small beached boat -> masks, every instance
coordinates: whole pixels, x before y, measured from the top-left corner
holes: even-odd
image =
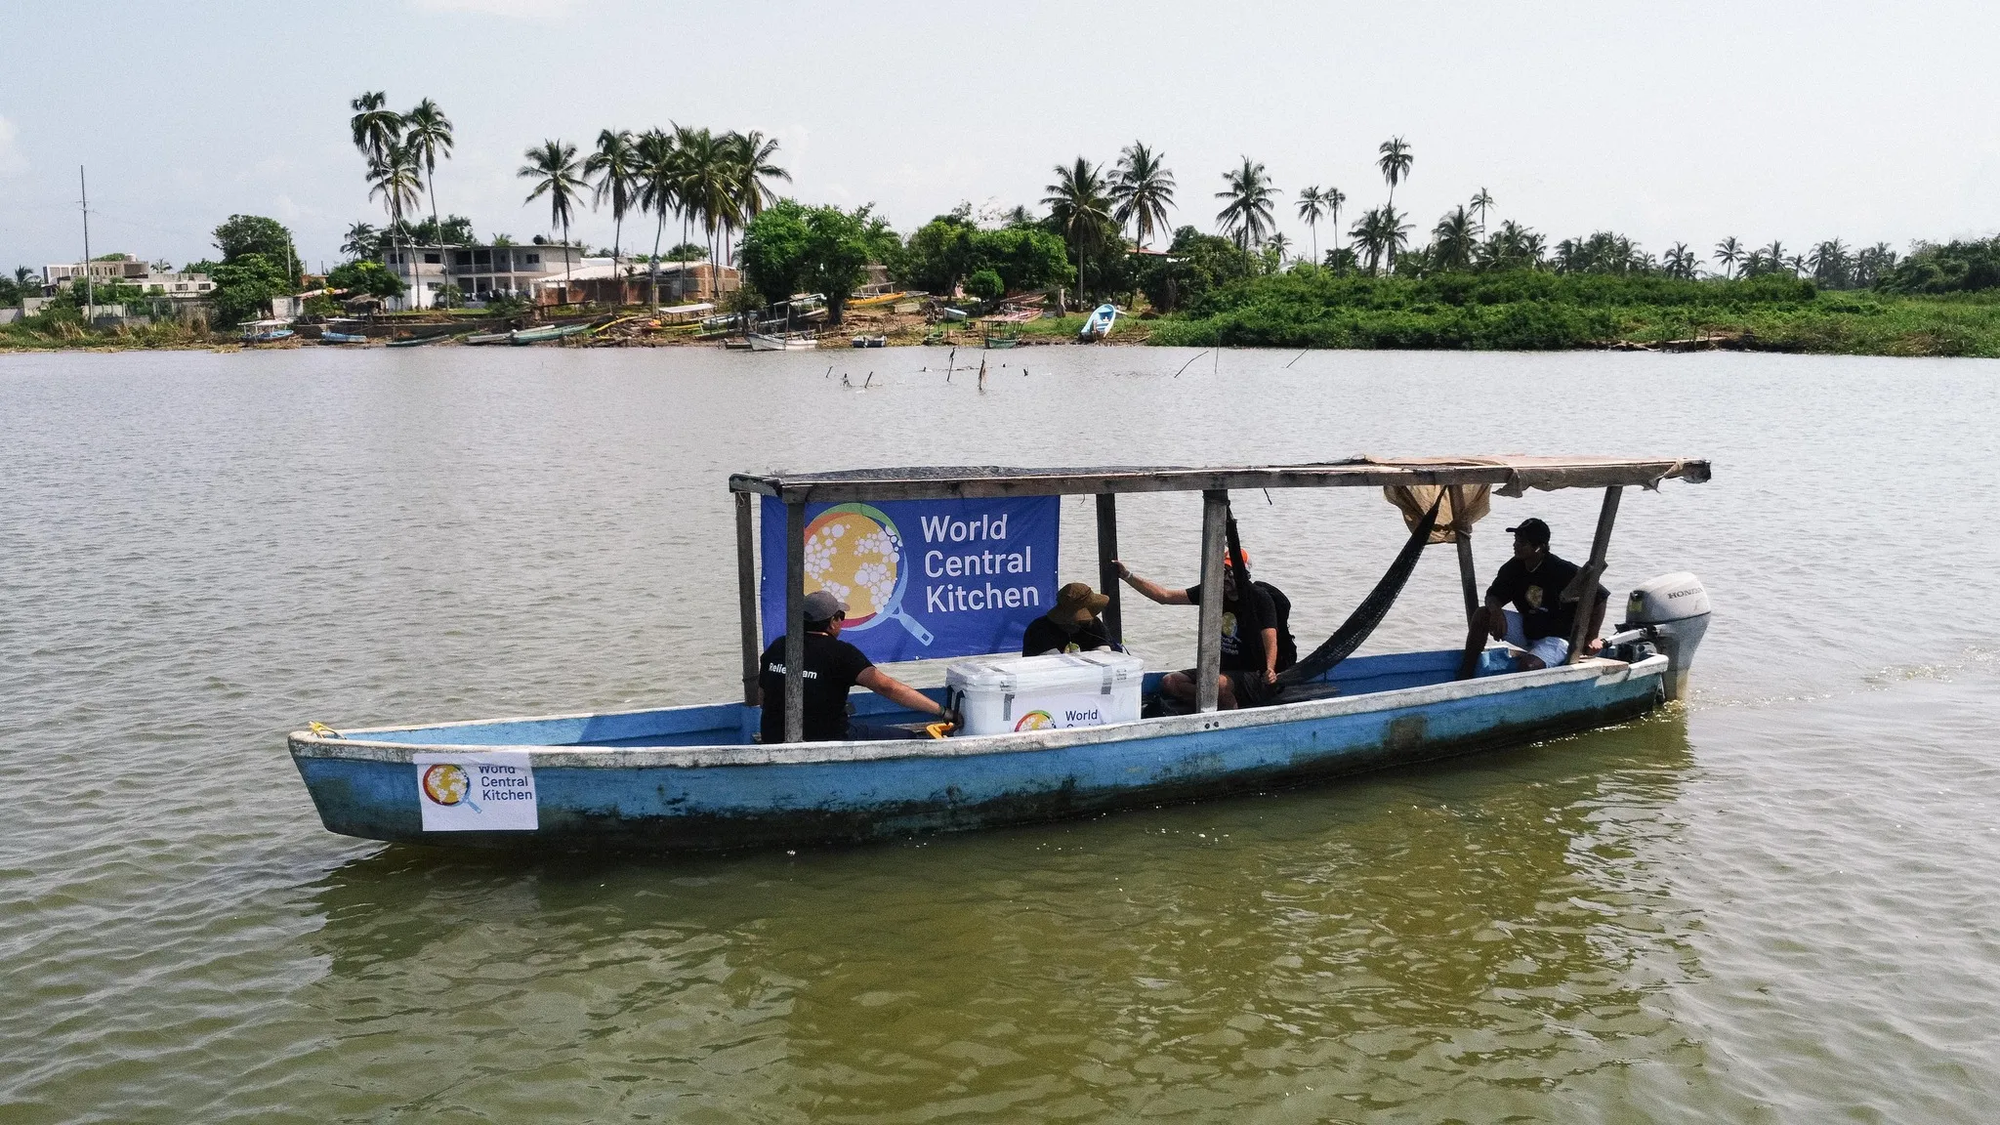
[[[1492,491],[1516,497],[1525,489],[1602,488],[1605,496],[1578,590],[1596,586],[1624,488],[1709,479],[1707,461],[1504,457],[1210,468],[908,469],[735,476],[744,697],[737,701],[634,711],[292,732],[289,751],[328,830],[378,840],[548,851],[600,848],[705,851],[879,838],[1049,820],[1316,782],[1329,777],[1521,743],[1631,719],[1681,695],[1709,614],[1706,592],[1690,573],[1642,582],[1627,601],[1627,621],[1601,654],[1525,671],[1506,647],[1485,650],[1471,679],[1457,679],[1458,650],[1419,651],[1345,659],[1382,618],[1434,534],[1455,536],[1468,613],[1478,604],[1469,533]],[[1219,589],[1227,556],[1240,557],[1227,490],[1344,486],[1388,489],[1412,526],[1409,543],[1345,626],[1283,676],[1272,705],[1217,711],[1222,600],[1200,605],[1195,713],[1132,718],[1130,706],[1064,702],[1072,726],[1028,705],[1011,694],[981,697],[1000,732],[944,736],[921,715],[864,692],[851,701],[858,719],[908,729],[908,739],[809,743],[802,740],[803,626],[808,505],[841,519],[874,521],[884,534],[851,537],[875,545],[900,539],[875,505],[1094,494],[1101,587],[1114,596],[1103,617],[1114,641],[1119,636],[1116,495],[1133,492],[1196,491],[1203,493],[1202,583]],[[760,744],[757,680],[762,644],[752,503],[758,497],[783,520],[782,632],[787,634],[785,742]],[[1130,690],[1135,656],[1101,668],[1104,699]],[[929,645],[930,632],[901,609],[902,584],[880,615]],[[926,530],[926,543],[977,535],[978,522]],[[1570,650],[1584,654],[1589,613],[1579,611]],[[1099,669],[1080,667],[1095,699]],[[1156,691],[1161,672],[1145,673],[1142,690]],[[932,604],[919,611],[943,627]],[[965,693],[951,701],[971,716]]]
[[[242,339],[245,344],[258,344],[278,342],[292,338],[296,333],[289,322],[280,320],[259,320],[244,324],[242,332]]]
[[[563,339],[588,331],[593,325],[587,322],[558,325],[551,325],[530,329],[516,330],[509,335],[509,342],[516,346],[524,346]]]
[[[759,352],[815,350],[818,346],[816,337],[809,333],[773,334],[752,332],[747,335],[750,350]]]
[[[347,333],[325,330],[320,333],[319,342],[326,345],[348,345],[365,344],[368,338],[362,334]]]
[[[501,332],[475,333],[465,336],[462,343],[473,346],[489,346],[509,343],[513,334],[510,330]]]
[[[1102,340],[1110,334],[1117,318],[1117,310],[1112,304],[1106,303],[1096,308],[1079,331],[1078,337],[1080,342],[1094,342]]]
[[[445,333],[435,333],[430,335],[412,336],[387,341],[385,346],[392,348],[411,348],[427,346],[460,337]],[[498,334],[498,338],[504,340],[505,334]],[[463,338],[470,340],[469,334]]]
[[[984,346],[989,349],[1010,349],[1016,347],[1020,342],[1020,335],[1016,333],[989,333],[984,338]]]
[[[855,348],[881,348],[887,345],[887,335],[858,335],[852,338],[851,346]]]

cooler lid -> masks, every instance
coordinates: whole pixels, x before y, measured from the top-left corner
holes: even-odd
[[[1033,691],[1087,685],[1093,690],[1105,682],[1118,683],[1142,677],[1144,660],[1135,654],[1109,651],[1096,651],[1026,657],[1005,655],[974,658],[947,666],[947,684],[970,689],[1012,692]]]

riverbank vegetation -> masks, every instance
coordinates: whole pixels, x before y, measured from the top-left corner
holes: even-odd
[[[525,201],[545,208],[550,233],[533,241],[567,245],[582,208],[610,210],[612,241],[605,252],[627,271],[655,262],[707,260],[741,269],[739,291],[710,294],[725,309],[743,311],[802,292],[825,293],[830,323],[840,324],[846,297],[874,271],[903,291],[933,295],[932,316],[1042,305],[1057,316],[1008,331],[1058,337],[1070,314],[1108,300],[1128,311],[1116,340],[1190,346],[1567,349],[1601,347],[1730,348],[1907,355],[2000,355],[2000,239],[1915,244],[1908,253],[1831,238],[1801,249],[1729,236],[1706,247],[1678,241],[1655,253],[1612,229],[1555,238],[1504,214],[1494,194],[1480,185],[1424,230],[1395,200],[1421,169],[1415,145],[1397,136],[1376,147],[1379,204],[1322,180],[1288,195],[1264,164],[1247,156],[1211,178],[1212,193],[1177,178],[1163,150],[1137,140],[1106,162],[1082,155],[1053,166],[1039,208],[963,205],[900,234],[872,207],[817,206],[779,195],[778,143],[762,133],[674,125],[637,130],[602,128],[589,148],[552,137],[525,150]],[[396,248],[477,244],[471,219],[439,211],[438,173],[457,143],[451,119],[428,98],[409,111],[390,110],[381,91],[351,100],[350,139],[363,160],[368,197],[381,203],[387,225],[353,224],[326,284],[343,298],[404,296],[403,283],[381,261]],[[205,316],[219,328],[252,318],[274,297],[298,292],[302,280],[289,232],[271,219],[234,215],[214,232],[221,259],[190,264],[217,282]],[[73,297],[0,329],[0,346],[68,346],[94,337]],[[1171,221],[1190,199],[1213,199],[1213,229]],[[625,253],[624,223],[652,219],[651,253]],[[0,281],[0,300],[27,292],[26,269]],[[1308,229],[1298,245],[1278,227],[1290,212]],[[442,307],[472,298],[445,284],[433,294]],[[529,310],[521,294],[493,297],[515,314]],[[318,296],[308,311],[333,312],[335,297]],[[100,287],[97,302],[116,303],[117,289]],[[159,329],[191,338],[191,322]]]
[[[1652,275],[1561,275],[1524,269],[1482,274],[1446,273],[1419,278],[1340,273],[1307,265],[1279,274],[1226,283],[1180,314],[1151,324],[1148,342],[1161,345],[1338,348],[1558,350],[1625,346],[1685,350],[1716,348],[1833,354],[2000,356],[2000,295],[1954,298],[1900,295],[1873,291],[1824,291],[1803,278],[1766,275],[1743,279],[1690,280]]]

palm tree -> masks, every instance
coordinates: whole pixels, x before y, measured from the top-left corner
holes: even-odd
[[[753,130],[746,134],[731,133],[726,135],[731,147],[736,172],[739,179],[737,194],[738,210],[745,219],[753,218],[779,197],[764,181],[768,179],[780,179],[790,182],[792,178],[786,170],[771,163],[779,148],[779,142]]]
[[[1808,260],[1816,282],[1828,288],[1841,288],[1848,281],[1852,260],[1845,245],[1836,238],[1821,242],[1813,250]]]
[[[453,125],[433,100],[426,98],[402,118],[404,126],[403,142],[423,167],[426,190],[430,197],[433,229],[439,228],[434,185],[435,166],[440,155],[448,159],[454,146]]]
[[[1390,188],[1389,205],[1393,207],[1393,194],[1398,183],[1409,175],[1413,161],[1413,153],[1402,137],[1398,136],[1381,144],[1378,148],[1379,155],[1377,164]]]
[[[402,115],[386,108],[386,94],[380,91],[366,92],[350,101],[350,108],[355,111],[350,120],[351,140],[368,163],[364,177],[372,184],[376,183],[378,170],[386,166],[390,148],[400,141],[404,123]],[[371,198],[377,191],[371,187]],[[394,234],[392,229],[390,236],[393,244]]]
[[[534,187],[523,203],[531,202],[546,195],[550,201],[552,229],[560,227],[565,263],[566,297],[571,273],[571,258],[568,239],[575,204],[588,186],[579,174],[575,145],[551,139],[540,146],[527,149],[524,154],[528,163],[517,170],[517,177],[534,180]]]
[[[1539,269],[1545,267],[1547,251],[1546,236],[1539,232],[1528,230],[1522,234],[1520,244],[1522,254],[1532,268]]]
[[[1435,246],[1434,267],[1445,271],[1470,269],[1476,241],[1475,224],[1466,207],[1460,206],[1445,215],[1434,228],[1433,235]]]
[[[1268,231],[1274,227],[1273,200],[1276,190],[1261,163],[1254,162],[1245,156],[1241,168],[1223,173],[1228,188],[1214,196],[1230,202],[1216,215],[1225,232],[1234,237],[1240,248],[1247,249],[1264,241]]]
[[[1787,256],[1780,240],[1775,240],[1761,250],[1769,268],[1773,270],[1784,268]]]
[[[1744,258],[1744,250],[1739,240],[1732,235],[1716,244],[1713,259],[1725,266],[1725,278],[1734,277],[1734,267]]]
[[[415,153],[405,145],[392,141],[380,157],[371,160],[367,178],[370,184],[370,198],[381,197],[391,223],[392,233],[407,233],[406,213],[422,199],[421,169]]]
[[[1266,249],[1276,256],[1276,264],[1281,268],[1291,244],[1290,239],[1281,232],[1274,232],[1266,242]]]
[[[1175,178],[1163,163],[1163,154],[1156,153],[1141,142],[1135,142],[1122,151],[1109,187],[1108,197],[1115,206],[1111,216],[1122,227],[1130,221],[1138,247],[1144,248],[1154,233],[1166,230],[1167,210],[1174,202]]]
[[[1325,196],[1316,184],[1301,190],[1298,200],[1298,215],[1301,220],[1307,223],[1312,233],[1313,245],[1313,260],[1316,264],[1320,259],[1317,247],[1317,224],[1324,215],[1326,200]]]
[[[1665,251],[1662,261],[1666,275],[1676,279],[1692,281],[1695,277],[1697,256],[1686,244],[1677,242]]]
[[[1371,209],[1363,214],[1348,232],[1367,259],[1367,267],[1371,275],[1377,272],[1381,256],[1381,245],[1378,237],[1379,223],[1379,209]]]
[[[367,176],[370,198],[380,197],[390,220],[387,235],[393,247],[400,240],[406,250],[413,243],[405,214],[422,200],[421,168],[414,152],[397,141],[391,141],[381,155],[370,160]],[[416,268],[412,261],[411,278],[414,284],[417,278]]]
[[[1390,271],[1395,271],[1397,257],[1407,246],[1410,227],[1392,205],[1385,204],[1378,213],[1380,236]]]
[[[1482,186],[1472,198],[1468,204],[1469,208],[1478,212],[1478,230],[1483,234],[1486,226],[1487,213],[1494,203],[1493,196]]]
[[[725,238],[738,216],[740,178],[732,150],[734,143],[726,136],[716,136],[708,128],[694,129],[677,126],[675,143],[680,165],[678,178],[684,214],[691,220],[699,220],[707,236],[711,269],[711,297],[719,294],[720,273],[724,263],[717,247],[719,238]]]
[[[613,212],[614,224],[613,269],[616,274],[622,246],[622,220],[638,197],[642,184],[641,170],[632,134],[628,131],[607,129],[600,130],[594,152],[585,160],[582,170],[585,177],[597,176],[593,191],[593,210],[609,200]]]
[[[1338,225],[1341,210],[1347,201],[1345,194],[1336,187],[1328,187],[1321,192],[1321,205],[1326,210],[1327,218],[1333,229],[1335,237],[1335,254],[1340,250],[1339,243],[1340,229]]]
[[[651,303],[656,309],[659,305],[658,278],[659,246],[667,213],[681,209],[678,181],[678,162],[673,137],[656,127],[641,134],[633,146],[639,189],[638,201],[641,209],[657,214],[655,241],[651,258]],[[686,283],[684,273],[680,279],[681,293],[685,294]]]
[[[404,126],[404,119],[401,114],[385,108],[386,94],[379,92],[368,92],[351,100],[350,107],[356,111],[350,122],[353,145],[370,161],[380,160],[385,154],[389,145],[399,140]]]
[[[1112,204],[1100,174],[1101,168],[1090,165],[1084,157],[1078,156],[1072,166],[1055,165],[1056,181],[1044,188],[1047,193],[1041,202],[1050,208],[1050,220],[1060,231],[1075,253],[1078,269],[1079,291],[1084,288],[1084,266],[1091,251],[1100,247],[1113,227]]]
[[[356,260],[372,257],[379,248],[382,232],[367,222],[356,222],[350,226],[344,234],[340,248],[341,252]]]

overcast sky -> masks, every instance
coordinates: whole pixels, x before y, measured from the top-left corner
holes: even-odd
[[[358,219],[381,223],[346,128],[353,95],[383,89],[395,108],[433,97],[456,124],[458,150],[436,179],[440,208],[521,240],[548,228],[546,205],[523,205],[522,149],[553,136],[587,149],[600,128],[687,124],[775,135],[797,198],[850,206],[872,201],[903,231],[960,202],[1035,205],[1054,165],[1082,155],[1108,163],[1135,138],[1158,147],[1180,183],[1175,221],[1213,230],[1222,171],[1247,156],[1264,163],[1288,202],[1307,184],[1341,187],[1356,214],[1387,194],[1372,161],[1380,141],[1401,134],[1415,150],[1414,170],[1396,198],[1422,231],[1482,186],[1498,201],[1493,220],[1516,219],[1556,239],[1612,228],[1657,251],[1683,240],[1707,253],[1724,235],[1799,249],[1829,236],[1860,244],[1985,235],[2000,227],[1999,5],[1955,2],[1350,3],[739,3],[693,5],[576,0],[385,0],[381,3],[109,5],[6,2],[0,13],[0,266],[76,260],[81,251],[76,168],[89,166],[93,250],[184,262],[211,254],[208,231],[234,211],[275,216],[292,227],[308,263],[334,262],[341,230]],[[577,237],[608,245],[612,224],[607,211],[583,218]],[[1287,204],[1283,228],[1303,246],[1309,235]]]

